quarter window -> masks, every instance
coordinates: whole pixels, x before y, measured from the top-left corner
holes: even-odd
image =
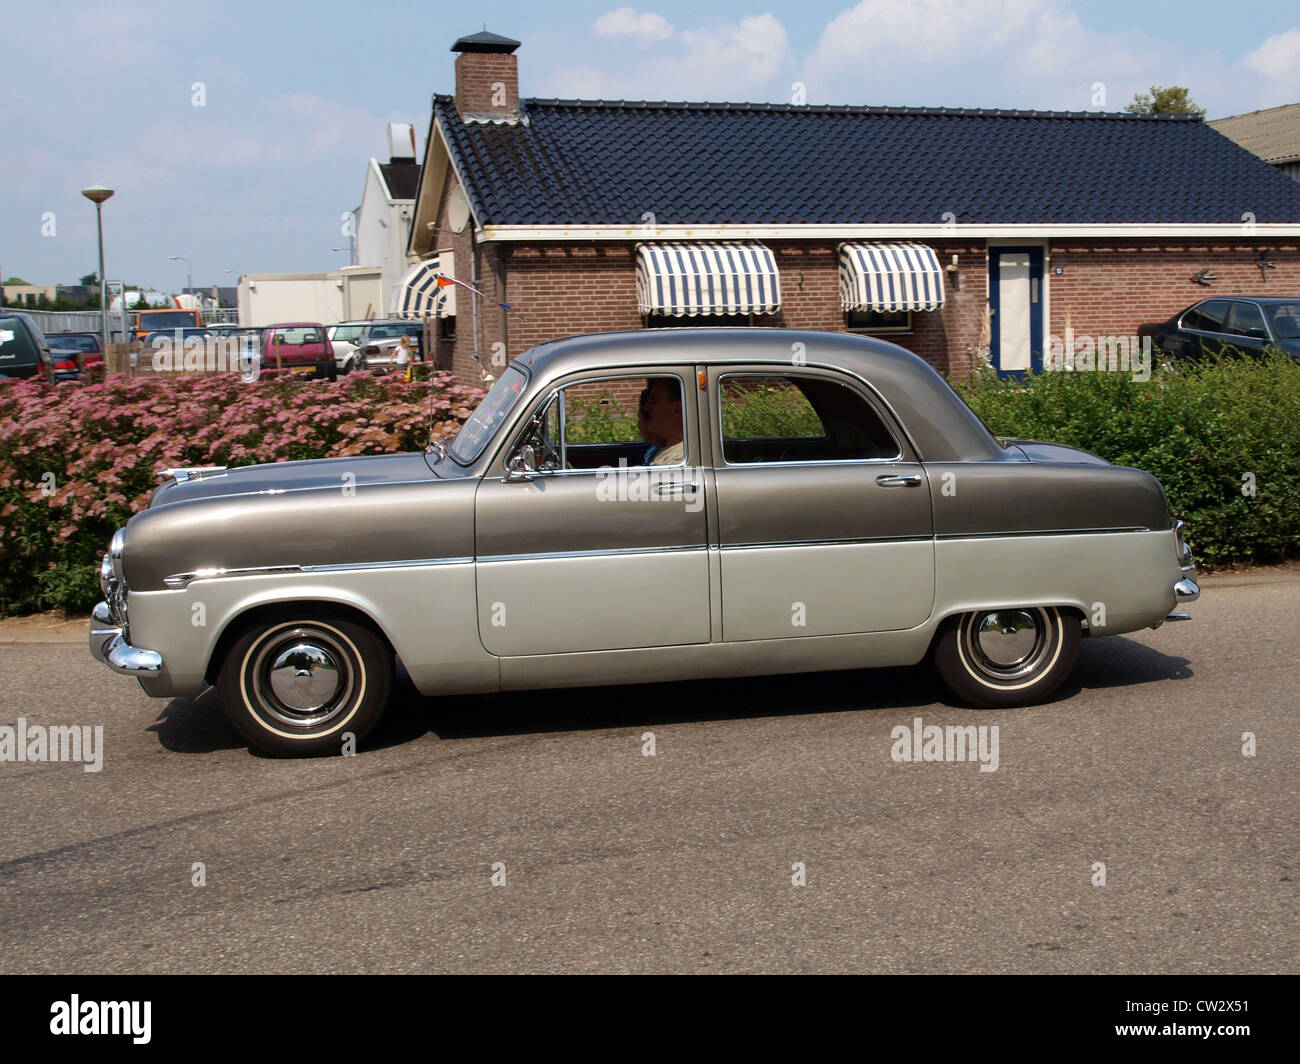
[[[1193,308],[1184,315],[1180,326],[1185,329],[1213,332],[1223,332],[1229,305],[1227,300],[1210,300]]]
[[[722,378],[719,396],[723,460],[728,464],[896,459],[902,456],[897,442],[871,404],[852,388],[826,378],[791,374],[734,374]]]

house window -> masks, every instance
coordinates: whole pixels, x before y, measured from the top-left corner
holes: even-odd
[[[911,310],[893,311],[876,311],[850,310],[845,312],[846,326],[849,332],[871,334],[912,332],[912,314]]]

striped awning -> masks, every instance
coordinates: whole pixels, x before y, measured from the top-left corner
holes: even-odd
[[[422,319],[426,317],[446,317],[455,315],[454,286],[438,286],[437,279],[440,273],[450,269],[449,264],[443,262],[443,257],[436,257],[418,262],[411,267],[390,295],[388,312],[391,317]]]
[[[738,242],[702,242],[698,243],[646,243],[637,246],[636,278],[639,313],[680,317],[746,314],[768,314],[778,312],[781,303],[779,275],[773,254],[761,244]]]
[[[934,250],[927,246],[915,243],[846,243],[839,246],[839,281],[843,310],[891,312],[913,310],[931,311],[941,309],[944,302],[943,274]]]

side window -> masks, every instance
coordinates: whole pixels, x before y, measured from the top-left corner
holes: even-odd
[[[675,375],[657,375],[649,377],[614,378],[571,385],[563,389],[565,468],[576,469],[607,466],[678,465],[685,464],[685,418],[682,378]]]
[[[1241,301],[1234,301],[1226,330],[1232,334],[1259,339],[1268,339],[1268,334],[1262,312],[1257,304]]]
[[[1182,328],[1202,331],[1223,332],[1229,304],[1227,300],[1209,300],[1193,308],[1184,315],[1181,324]]]
[[[827,378],[789,374],[744,374],[723,376],[719,393],[723,460],[728,464],[816,461],[841,461],[900,458],[902,453],[894,437],[870,404],[855,390]]]

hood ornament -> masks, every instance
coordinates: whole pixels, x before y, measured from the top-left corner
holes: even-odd
[[[164,481],[170,478],[180,483],[223,475],[227,472],[228,467],[220,465],[185,467],[162,470],[158,472],[157,476]]]

